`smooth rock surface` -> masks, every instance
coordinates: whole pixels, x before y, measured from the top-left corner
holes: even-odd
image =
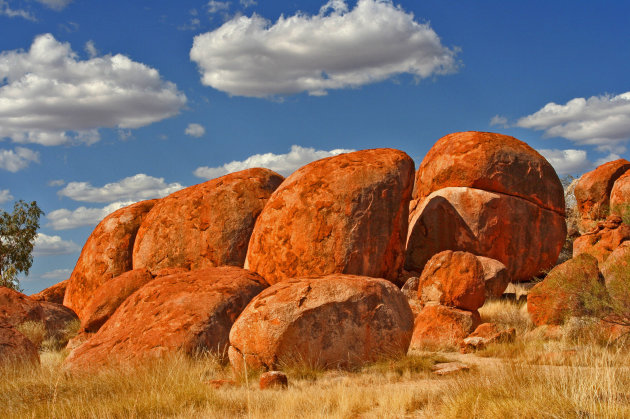
[[[36,365],[40,362],[38,350],[31,341],[27,339],[24,335],[11,326],[6,322],[0,321],[0,366],[20,364],[31,364]]]
[[[460,341],[470,334],[481,322],[479,313],[475,311],[473,312],[440,305],[426,305],[416,318],[410,349],[439,348],[445,346],[454,346],[458,345]]]
[[[51,286],[45,289],[38,293],[30,295],[30,298],[36,301],[45,301],[58,304],[63,304],[65,294],[69,279],[68,279]]]

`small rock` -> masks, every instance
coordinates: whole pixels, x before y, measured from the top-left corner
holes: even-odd
[[[458,362],[449,362],[445,363],[441,363],[435,364],[432,368],[433,373],[437,375],[443,376],[466,371],[469,371],[470,367],[464,363]]]
[[[288,379],[285,373],[278,371],[270,371],[262,374],[260,377],[259,385],[261,390],[272,388],[288,388]]]
[[[216,389],[223,388],[221,387],[233,386],[237,383],[233,380],[217,379],[215,380],[211,380],[207,381],[207,384]]]

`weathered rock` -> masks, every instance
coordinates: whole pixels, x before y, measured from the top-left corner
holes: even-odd
[[[68,283],[63,304],[70,308],[82,318],[83,310],[96,290],[104,283],[132,269],[132,251],[137,232],[140,225],[157,200],[150,200],[137,203],[118,210],[109,215],[98,224],[86,242]]]
[[[573,256],[575,257],[581,254],[586,253],[590,254],[597,258],[599,263],[603,263],[616,248],[624,242],[630,240],[630,225],[623,223],[619,216],[613,215],[608,217],[605,221],[598,222],[595,228],[589,233],[583,235],[574,240],[573,245]]]
[[[216,267],[157,278],[147,284],[126,299],[99,331],[70,353],[64,364],[66,368],[75,371],[97,368],[109,363],[114,364],[134,363],[148,358],[159,357],[177,351],[193,356],[206,350],[223,356],[227,348],[229,331],[233,323],[250,300],[267,286],[263,279],[254,273],[235,267]]]
[[[150,272],[145,269],[135,269],[124,273],[100,286],[84,309],[81,321],[81,330],[90,333],[95,333],[111,316],[120,305],[132,294],[146,284],[154,279]]]
[[[456,346],[464,338],[474,330],[482,322],[477,311],[472,312],[444,306],[440,305],[426,305],[416,318],[410,349],[421,349],[429,347]]]
[[[460,352],[467,353],[476,350],[482,349],[488,345],[493,343],[510,342],[514,341],[516,334],[515,328],[501,328],[494,323],[481,323],[468,337],[464,338],[460,347]]]
[[[477,256],[478,260],[481,262],[483,269],[486,299],[493,298],[500,298],[511,281],[505,265],[499,261],[494,259],[481,256]]]
[[[395,281],[399,276],[404,260],[404,244],[408,223],[408,206],[413,184],[414,164],[412,159],[403,152],[391,149],[374,149],[344,154],[316,161],[303,167],[291,175],[272,196],[256,223],[249,246],[246,267],[259,273],[272,284],[291,278],[310,275],[319,276],[335,273],[341,273],[383,278]]]
[[[67,285],[69,280],[65,280],[58,283],[41,291],[41,292],[31,295],[30,294],[30,298],[36,301],[47,301],[53,303],[59,304],[63,304],[65,294]]]
[[[562,216],[565,212],[564,191],[554,169],[543,156],[522,141],[506,135],[484,132],[459,132],[442,137],[428,152],[417,171],[415,191],[413,198],[421,201],[434,192],[447,187],[466,187],[519,197],[545,209],[553,211]]]
[[[43,322],[44,313],[40,302],[35,301],[23,294],[12,289],[4,287],[0,287],[0,322],[4,321],[11,326],[15,327],[27,321],[39,322]]]
[[[230,333],[230,361],[235,372],[242,373],[246,363],[248,369],[272,370],[288,364],[304,364],[312,367],[333,368],[348,368],[383,358],[399,357],[406,354],[413,329],[413,317],[404,295],[391,282],[381,279],[338,274],[334,274],[327,277],[294,279],[275,284],[254,298],[235,323]]]
[[[446,250],[435,255],[426,264],[419,280],[418,297],[423,304],[431,303],[444,305],[472,311],[476,310],[482,306],[485,300],[484,274],[483,266],[476,256],[467,252]]]
[[[259,386],[261,390],[272,388],[288,388],[288,380],[287,375],[280,371],[268,371],[261,374],[259,381]]]
[[[70,323],[74,321],[78,321],[78,317],[74,311],[60,304],[45,301],[40,302],[42,309],[42,319],[47,331],[50,336],[57,336],[63,333]]]
[[[619,307],[627,307],[630,311],[630,241],[626,241],[618,246],[600,266],[601,272],[605,280],[606,288],[610,297],[617,303]]]
[[[6,322],[0,320],[0,366],[20,364],[39,364],[40,360],[38,351],[34,344],[29,339]]]
[[[580,294],[596,297],[603,287],[599,285],[601,280],[597,259],[588,254],[581,254],[566,262],[553,268],[543,281],[539,283],[529,291],[527,299],[527,308],[533,323],[537,326],[544,325],[562,325],[567,318],[574,316],[581,316],[589,314],[584,305]]]
[[[574,190],[578,210],[581,216],[579,224],[580,233],[584,233],[590,231],[598,221],[609,215],[610,207],[610,196],[615,181],[630,169],[630,162],[624,159],[620,159],[603,164],[594,170],[583,175],[580,179]]]
[[[414,272],[409,274],[405,278],[404,284],[401,288],[401,292],[409,299],[418,299],[418,289],[420,282],[420,277],[421,273]]]
[[[448,187],[435,192],[426,198],[416,211],[409,226],[406,255],[406,270],[421,270],[432,256],[444,250],[460,250],[498,260],[506,266],[510,278],[515,281],[529,280],[541,272],[554,266],[566,238],[566,225],[563,217],[557,213],[540,207],[526,200],[517,197],[464,187]]]
[[[435,375],[443,376],[454,374],[462,372],[466,372],[470,370],[469,366],[463,363],[455,361],[457,362],[436,363],[431,369]]]
[[[630,216],[630,170],[628,170],[614,182],[610,197],[610,204],[611,214],[621,216],[626,218]]]
[[[232,173],[176,192],[160,200],[151,211],[139,230],[133,252],[133,269],[146,268],[153,272],[167,267],[178,267],[192,270],[225,265],[243,267],[250,237],[256,220],[273,191],[281,184],[284,178],[271,170],[259,168],[255,168]]]

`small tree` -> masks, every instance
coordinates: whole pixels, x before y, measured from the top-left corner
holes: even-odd
[[[29,204],[21,200],[14,204],[14,208],[12,214],[0,209],[0,286],[8,287],[16,290],[20,290],[19,283],[17,276],[19,272],[28,273],[33,261],[32,253],[37,232],[39,225],[39,219],[43,212],[34,201]]]

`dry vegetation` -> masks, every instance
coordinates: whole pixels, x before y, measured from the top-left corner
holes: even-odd
[[[412,353],[403,359],[372,364],[357,371],[320,371],[304,367],[285,369],[291,383],[288,390],[258,390],[256,374],[251,374],[237,383],[216,389],[208,381],[232,378],[230,368],[211,358],[192,360],[177,356],[130,370],[118,369],[76,376],[65,375],[61,367],[65,352],[44,347],[41,367],[34,369],[2,370],[0,384],[0,405],[3,417],[14,418],[42,417],[65,418],[137,418],[144,417],[219,418],[232,417],[273,418],[444,417],[449,418],[630,417],[630,359],[625,342],[602,344],[589,321],[570,321],[557,339],[549,339],[540,331],[534,332],[523,305],[507,301],[490,301],[481,309],[482,319],[517,328],[518,337],[515,342],[493,345],[476,354],[442,353]],[[446,360],[458,360],[474,366],[469,372],[445,377],[434,376],[430,371],[432,365]]]

